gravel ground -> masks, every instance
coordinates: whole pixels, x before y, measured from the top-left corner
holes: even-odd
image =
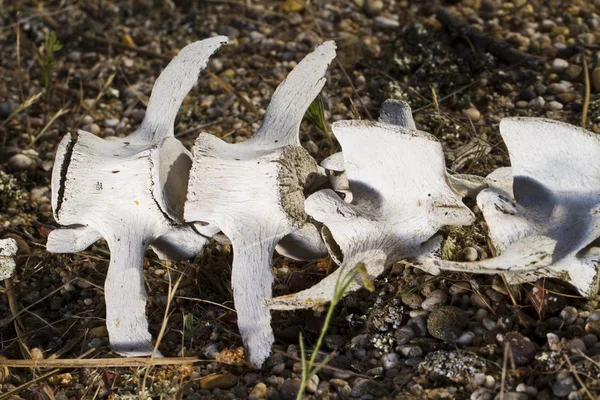
[[[304,1],[85,1],[0,1],[0,238],[14,237],[20,246],[14,292],[24,329],[21,337],[34,358],[75,358],[93,348],[92,358],[111,357],[104,320],[103,284],[110,254],[103,241],[76,255],[47,254],[44,245],[49,232],[57,227],[50,208],[50,179],[56,147],[62,136],[79,128],[103,137],[128,135],[140,124],[152,84],[167,63],[185,44],[218,34],[228,35],[232,43],[218,51],[207,68],[234,90],[230,92],[204,72],[183,105],[176,124],[176,135],[189,149],[198,133],[204,130],[233,143],[245,140],[257,129],[274,90],[296,64],[322,40],[336,40],[338,59],[330,68],[322,95],[328,121],[377,117],[381,103],[388,98],[404,99],[412,106],[418,128],[438,136],[444,147],[447,164],[454,172],[485,174],[509,162],[498,132],[498,121],[509,116],[545,117],[580,125],[586,96],[585,61],[588,67],[590,92],[586,128],[600,134],[600,1],[482,0],[426,1],[365,0]],[[418,399],[600,399],[600,299],[580,299],[558,282],[538,282],[508,287],[501,278],[451,273],[433,277],[401,261],[376,282],[376,291],[352,293],[338,306],[319,358],[334,357],[307,387],[307,399],[379,398]],[[176,398],[199,399],[295,399],[300,375],[298,333],[313,346],[325,315],[316,311],[272,313],[277,345],[262,370],[254,370],[244,363],[230,289],[231,247],[214,243],[192,262],[163,263],[148,251],[145,276],[150,299],[148,309],[152,335],[157,337],[166,309],[169,279],[183,273],[160,349],[165,356],[196,356],[208,361],[190,366],[153,368],[148,374],[141,368],[90,368],[61,370],[11,395],[3,396],[46,371],[0,367],[0,399]],[[295,292],[321,279],[330,267],[330,259],[308,264],[279,257],[274,263],[275,295]],[[480,213],[475,226],[446,229],[445,255],[457,259],[481,259],[491,254]],[[0,355],[10,359],[24,358],[5,289],[0,287]],[[340,146],[306,121],[301,128],[301,143],[318,161],[338,150]],[[56,52],[54,65],[42,63],[44,40],[53,30],[64,47]],[[460,30],[437,12],[444,7],[472,30]]]

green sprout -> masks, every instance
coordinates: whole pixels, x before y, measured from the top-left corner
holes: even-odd
[[[320,130],[327,136],[329,136],[328,132],[327,123],[325,117],[323,101],[321,96],[318,96],[309,107],[306,113],[306,116],[310,122]]]
[[[63,45],[57,38],[55,31],[50,31],[45,37],[43,48],[41,52],[36,49],[38,63],[40,67],[43,82],[47,91],[50,83],[50,76],[56,62],[54,55],[54,53],[62,49]]]
[[[299,336],[299,342],[301,355],[302,371],[302,377],[300,387],[296,399],[301,400],[305,390],[312,377],[318,373],[331,359],[330,355],[326,356],[323,362],[315,366],[316,358],[330,323],[335,307],[342,298],[349,287],[359,276],[364,287],[371,292],[375,290],[373,284],[369,278],[364,263],[359,263],[356,267],[343,276],[341,273],[336,282],[334,289],[334,293],[327,312],[326,317],[317,342],[309,360],[307,361],[302,333]]]

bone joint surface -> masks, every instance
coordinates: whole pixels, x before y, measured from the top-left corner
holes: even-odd
[[[474,216],[457,195],[446,183],[444,158],[441,145],[432,135],[416,130],[407,103],[388,101],[384,106],[384,112],[379,122],[359,121],[340,121],[333,124],[332,130],[342,147],[344,164],[353,198],[349,205],[332,190],[326,189],[312,194],[305,202],[306,213],[325,225],[322,232],[334,261],[340,265],[339,269],[311,288],[295,294],[276,298],[267,303],[273,309],[292,309],[313,307],[330,301],[339,275],[347,273],[359,264],[363,264],[371,278],[379,276],[387,266],[404,257],[414,257],[431,253],[440,240],[429,241],[443,225],[464,225],[473,223]],[[326,166],[339,169],[339,158],[328,160]],[[350,286],[349,291],[358,289],[361,285],[356,281]]]
[[[209,58],[228,38],[221,36],[194,43],[182,49],[156,80],[144,119],[140,127],[128,137],[111,140],[104,140],[84,131],[65,136],[58,148],[52,179],[52,203],[55,220],[66,228],[54,230],[48,238],[47,249],[52,252],[75,252],[83,250],[102,237],[107,240],[110,250],[110,262],[105,283],[106,321],[111,348],[123,356],[143,356],[153,354],[154,348],[145,313],[146,297],[143,274],[143,263],[145,248],[157,241],[159,256],[179,258],[195,254],[205,244],[189,226],[182,225],[184,203],[187,192],[187,180],[192,161],[191,155],[173,135],[176,115],[184,98],[195,83],[201,70],[205,68]]]
[[[318,165],[305,149],[300,146],[299,127],[306,110],[325,84],[324,74],[335,55],[334,42],[326,42],[318,47],[301,61],[275,91],[261,127],[254,136],[245,142],[229,144],[209,134],[201,134],[196,141],[193,166],[191,171],[185,213],[185,221],[205,221],[219,227],[230,239],[233,247],[232,284],[239,329],[250,361],[259,367],[269,355],[274,338],[270,323],[270,311],[262,302],[271,298],[273,277],[271,267],[273,252],[278,242],[287,235],[302,229],[308,220],[304,208],[305,190],[319,175]],[[310,228],[306,228],[305,236],[315,238]]]

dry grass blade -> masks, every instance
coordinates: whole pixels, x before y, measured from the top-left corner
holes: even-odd
[[[207,74],[224,90],[229,93],[234,94],[243,105],[250,111],[255,115],[259,115],[258,111],[254,105],[247,99],[241,95],[230,85],[224,81],[218,76],[210,71],[203,71]]]
[[[30,350],[26,344],[24,337],[24,332],[25,328],[23,323],[19,316],[20,313],[19,308],[20,308],[18,302],[16,298],[15,290],[12,277],[5,279],[6,294],[8,299],[9,308],[13,317],[14,323],[14,327],[17,334],[18,340],[22,355],[27,358],[32,358]]]
[[[4,121],[0,123],[0,128],[4,127],[12,118],[35,103],[41,96],[43,92],[40,92],[32,96],[27,99],[16,108]]]
[[[58,118],[69,113],[70,111],[71,110],[65,107],[60,109],[59,109],[42,129],[31,141],[28,146],[30,149],[36,142],[46,131]]]
[[[0,400],[5,400],[13,398],[15,394],[35,383],[39,381],[50,377],[51,376],[56,374],[62,370],[58,368],[52,370],[23,384],[4,394],[0,395]],[[77,360],[88,361],[82,359],[92,353],[97,349],[93,348],[73,360],[66,360],[69,361],[73,361]],[[11,360],[6,360],[2,362],[2,366],[11,367],[7,363]],[[31,360],[16,360],[19,361],[33,361]],[[59,361],[58,359],[54,361]]]
[[[589,72],[587,62],[585,56],[585,52],[582,57],[583,61],[584,74],[585,90],[584,101],[583,105],[582,114],[581,127],[586,130],[587,120],[587,115],[589,107],[591,93]]]
[[[590,400],[594,400],[595,398],[589,391],[579,376],[576,369],[574,367],[571,362],[569,358],[565,353],[563,356],[569,367],[569,371],[573,374],[575,378],[578,382]]]
[[[182,358],[178,357],[170,358],[159,358],[133,357],[131,358],[114,358],[92,359],[54,359],[32,360],[2,360],[2,365],[11,368],[57,368],[61,369],[70,368],[106,368],[129,367],[142,367],[166,365],[183,365],[206,361],[195,357],[188,357]]]

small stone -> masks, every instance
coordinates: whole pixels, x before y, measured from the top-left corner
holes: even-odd
[[[408,343],[415,337],[415,333],[413,329],[411,327],[406,326],[399,328],[394,334],[394,336],[398,345],[403,345]]]
[[[569,81],[575,81],[578,79],[581,74],[583,70],[583,68],[578,65],[573,64],[568,66],[564,73],[564,78]]]
[[[83,125],[89,125],[93,123],[94,122],[94,118],[89,115],[85,115],[82,119],[82,121],[81,121]]]
[[[395,353],[388,353],[383,356],[382,359],[383,368],[386,370],[389,370],[393,368],[398,364],[399,360],[399,356]]]
[[[449,292],[452,296],[465,294],[471,292],[471,285],[469,282],[465,281],[460,281],[451,285],[450,289],[449,287]]]
[[[593,334],[597,337],[600,338],[600,321],[591,321],[587,320],[590,321],[586,324],[585,328],[585,332],[589,334]]]
[[[229,389],[233,387],[237,384],[238,377],[230,373],[229,372],[214,375],[210,375],[203,377],[199,380],[200,388],[202,389],[211,390],[216,388],[223,389]]]
[[[478,122],[481,118],[481,113],[475,108],[470,108],[463,111],[464,115],[469,119],[474,122]]]
[[[33,160],[27,156],[23,154],[17,154],[13,156],[8,160],[8,166],[9,170],[18,172],[26,170],[34,164]]]
[[[287,379],[280,388],[279,390],[282,400],[295,400],[297,396],[300,389],[301,383],[299,379]]]
[[[488,296],[484,294],[480,293],[473,293],[472,295],[471,293],[470,301],[473,306],[480,309],[488,309],[491,307],[492,303]]]
[[[382,0],[365,0],[363,8],[363,10],[366,15],[370,17],[375,17],[379,15],[382,11],[384,7],[384,4]]]
[[[572,376],[568,375],[561,378],[557,377],[557,381],[555,383],[552,387],[552,391],[555,396],[563,398],[568,396],[572,392],[577,391],[577,387]]]
[[[517,332],[509,332],[504,335],[503,345],[504,343],[505,347],[508,344],[512,353],[516,365],[526,365],[533,361],[535,354],[535,346],[533,342],[528,338],[524,336]]]
[[[376,382],[369,379],[359,378],[353,384],[351,392],[351,396],[357,398],[362,396],[368,394],[376,398],[381,398],[388,395],[388,391],[380,384]]]
[[[557,36],[560,35],[569,36],[570,31],[568,27],[564,26],[554,26],[551,31],[553,35]]]
[[[600,93],[600,67],[596,67],[592,72],[592,80],[591,78],[593,88],[596,93]]]
[[[591,349],[593,347],[598,343],[599,339],[595,335],[591,334],[585,334],[581,339],[585,345],[587,349]]]
[[[566,92],[568,93],[564,93],[556,95],[556,98],[560,103],[565,104],[572,102],[577,97],[576,93],[572,92]]]
[[[447,296],[446,292],[440,289],[432,291],[422,303],[421,306],[424,310],[432,311],[436,307],[445,304],[447,300]]]
[[[473,247],[469,246],[463,249],[459,254],[459,258],[462,260],[471,262],[472,261],[476,261],[479,257],[477,250]]]
[[[384,29],[390,29],[388,30],[396,29],[400,27],[400,24],[398,20],[397,20],[382,16],[378,16],[374,18],[374,25],[379,28]]]
[[[563,59],[557,58],[555,59],[554,59],[551,65],[551,71],[554,72],[559,73],[567,69],[569,65],[568,61],[567,61]]]
[[[467,331],[468,332],[463,332],[460,337],[456,340],[456,343],[462,346],[470,346],[473,342],[475,335],[473,332]]]
[[[496,322],[495,322],[489,318],[485,318],[482,320],[482,324],[485,329],[489,331],[492,331],[496,329]]]
[[[547,333],[546,338],[547,336],[547,341],[549,349],[553,351],[557,351],[561,349],[561,344],[559,336],[553,333]]]
[[[319,378],[317,374],[313,375],[308,383],[307,382],[306,388],[306,392],[310,394],[314,394],[317,390],[319,382]]]
[[[552,101],[551,101],[546,104],[546,108],[550,110],[559,110],[563,109],[564,105],[559,102],[554,100]]]
[[[326,346],[329,350],[336,350],[342,347],[345,343],[345,339],[343,336],[339,335],[328,335],[324,337],[324,342]]]
[[[526,400],[528,399],[528,395],[524,393],[512,392],[507,392],[505,393],[504,394],[504,399],[507,400]]]
[[[93,304],[93,299],[91,298],[85,298],[84,300],[84,304],[87,306],[89,306]]]
[[[113,118],[115,119],[108,119],[104,120],[104,126],[107,127],[112,128],[116,127],[119,122],[120,122],[119,119]]]
[[[255,386],[249,395],[249,400],[255,400],[262,399],[266,398],[267,392],[267,387],[264,383],[260,382],[255,385]]]
[[[556,23],[554,21],[547,19],[546,19],[542,21],[541,26],[541,27],[544,31],[549,32],[556,26]]]
[[[423,353],[422,349],[418,346],[414,345],[407,345],[399,347],[399,350],[403,356],[408,358],[411,357],[420,357],[424,354]]]
[[[495,388],[495,380],[492,375],[488,375],[485,377],[485,381],[484,385],[486,388],[493,389]]]
[[[0,117],[4,118],[8,117],[14,112],[18,109],[19,105],[16,103],[12,102],[8,101],[10,102],[4,102],[0,103]]]
[[[470,400],[492,400],[494,397],[494,393],[489,390],[485,388],[479,388],[474,391],[473,392],[470,397]]]
[[[93,124],[83,126],[82,129],[83,130],[91,133],[95,135],[98,135],[101,131],[101,129],[99,125],[95,123],[91,123]]]
[[[546,103],[543,97],[539,96],[533,99],[528,103],[528,107],[536,110],[543,109]]]
[[[588,321],[600,321],[600,310],[595,310],[590,314],[588,316]]]
[[[406,326],[412,329],[413,330],[416,337],[425,337],[427,334],[428,329],[428,325],[426,319],[421,317],[414,317],[416,318],[412,318],[408,321]]]
[[[527,101],[521,100],[519,101],[515,104],[517,108],[521,108],[522,109],[527,107],[529,103]]]
[[[559,83],[553,83],[548,86],[548,89],[551,94],[555,94],[565,93],[569,91],[570,89],[570,85],[563,81]]]
[[[585,353],[586,349],[585,343],[581,339],[577,338],[574,339],[573,338],[569,344],[569,350],[574,354],[578,355],[579,353],[580,352]]]
[[[468,322],[469,318],[466,312],[454,306],[439,306],[432,311],[427,321],[427,329],[432,336],[438,339],[444,339],[444,330],[454,328],[461,330],[465,328]]]
[[[409,307],[413,309],[420,309],[424,300],[423,296],[417,293],[411,292],[413,293],[407,293],[402,295],[401,298],[402,302]]]
[[[333,387],[338,388],[344,387],[348,385],[348,382],[342,379],[332,378],[334,379],[330,379],[329,382]]]

